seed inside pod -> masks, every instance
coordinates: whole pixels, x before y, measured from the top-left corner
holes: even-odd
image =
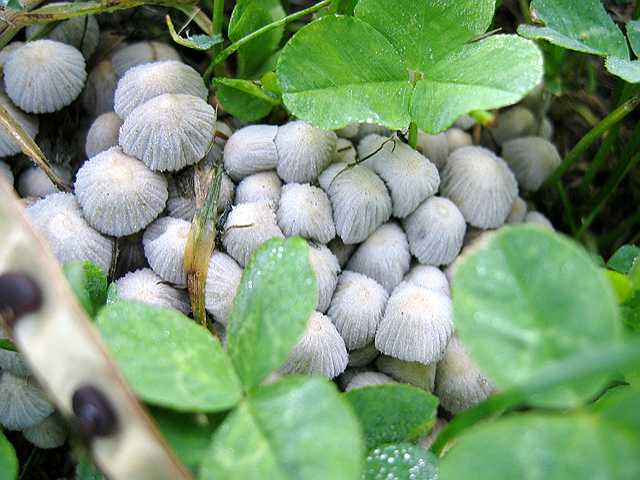
[[[176,50],[171,46],[165,43],[154,41],[145,41],[132,44],[120,49],[113,54],[111,61],[118,77],[122,77],[127,71],[135,66],[151,62],[167,60],[180,60],[180,56]]]
[[[316,128],[302,121],[293,121],[279,127],[275,139],[278,155],[277,173],[287,183],[297,183],[314,182],[318,176],[332,161],[336,152],[337,137],[334,132]]]
[[[266,202],[274,209],[278,208],[280,198],[282,189],[282,182],[275,171],[266,171],[247,176],[238,183],[235,194],[235,204],[257,202]]]
[[[184,220],[170,217],[162,217],[151,223],[145,230],[142,241],[146,257],[153,271],[166,281],[182,287],[186,286],[186,274],[184,270],[184,254],[189,234],[191,223]]]
[[[199,73],[191,67],[179,61],[169,60],[143,64],[130,69],[125,74],[119,81],[115,92],[114,103],[114,110],[122,119],[126,120],[133,110],[151,99],[164,94],[182,94],[194,96],[206,101],[208,92]]]
[[[39,122],[37,117],[25,114],[12,103],[8,96],[0,91],[0,105],[10,114],[32,139],[35,137],[39,129]],[[21,149],[12,136],[3,127],[0,131],[0,157],[11,156],[20,153]]]
[[[383,182],[373,171],[361,165],[357,165],[340,173],[333,179],[327,192],[330,198],[334,214],[337,235],[347,244],[359,243],[367,239],[376,229],[390,218],[392,211],[392,205],[390,196]]]
[[[270,125],[249,125],[238,130],[229,138],[225,145],[224,152],[224,168],[233,180],[238,181],[247,176],[263,171],[272,170],[276,168],[278,161],[278,153],[275,143],[275,138],[279,127]]]
[[[345,271],[339,276],[337,286],[329,307],[327,314],[331,319],[344,340],[347,349],[351,350],[364,347],[374,341],[377,328],[384,312],[388,296],[387,292],[380,284],[364,275],[349,271]]]
[[[360,273],[376,281],[390,293],[400,282],[409,269],[411,258],[407,237],[401,227],[396,222],[389,222],[380,227],[365,241],[359,246],[349,260],[347,269]]]
[[[168,308],[172,308],[187,314],[191,311],[190,305],[185,291],[177,289],[169,285],[150,269],[144,268],[127,274],[116,281],[110,289],[110,297],[112,300],[119,299],[138,302]]]
[[[429,392],[433,391],[436,371],[436,363],[427,365],[417,362],[409,362],[401,360],[385,355],[380,355],[377,359],[375,365],[379,370],[397,381],[410,384]]]
[[[33,223],[44,236],[57,259],[61,263],[73,260],[88,260],[99,266],[104,272],[108,272],[112,261],[113,241],[105,237],[93,229],[84,218],[75,197],[68,193],[54,193],[38,201],[27,209],[27,215]]]
[[[355,374],[351,379],[345,388],[347,392],[352,390],[369,386],[378,385],[391,384],[398,383],[393,378],[383,373],[372,371],[366,371]]]
[[[117,146],[97,155],[83,164],[76,177],[75,190],[84,215],[88,222],[99,231],[108,235],[125,236],[142,230],[158,216],[164,208],[168,196],[167,182],[164,176],[148,169],[144,164],[122,152]]]
[[[294,348],[285,364],[279,371],[285,374],[311,374],[320,375],[330,378],[334,378],[344,371],[348,362],[348,356],[344,341],[329,318],[318,312],[314,312],[311,316],[304,334]]]
[[[285,236],[300,236],[324,244],[328,243],[336,234],[331,205],[328,197],[324,191],[308,184],[288,183],[283,188],[277,212],[278,224]]]
[[[316,310],[323,313],[329,308],[330,302],[338,281],[338,275],[340,272],[340,267],[337,259],[326,246],[309,244],[309,258],[311,266],[315,274],[318,293],[318,302]]]
[[[109,112],[100,114],[92,124],[87,134],[85,145],[85,153],[89,159],[101,152],[118,145],[119,131],[122,124],[121,118],[115,112]]]
[[[543,138],[539,137],[522,137],[504,143],[502,149],[502,154],[504,159],[514,173],[519,183],[524,189],[532,191],[537,191],[544,182],[561,163],[561,158],[556,146]]]
[[[460,148],[450,155],[444,170],[441,188],[442,195],[450,199],[457,206],[467,222],[478,228],[496,228],[502,225],[510,213],[513,202],[518,194],[518,187],[515,177],[503,160],[485,148],[472,146]]]
[[[458,256],[463,244],[466,227],[465,219],[454,203],[443,197],[431,197],[422,204],[418,209],[405,219],[404,224],[411,252],[423,264],[436,266],[450,264]]]
[[[406,282],[414,284],[424,288],[438,291],[450,297],[450,289],[448,281],[445,274],[439,269],[433,266],[421,265],[415,265],[409,272],[404,279]]]
[[[22,430],[35,425],[41,422],[53,412],[53,406],[47,401],[44,393],[41,388],[37,386],[33,380],[29,378],[24,378],[15,376],[8,372],[3,372],[0,378],[0,424],[9,430]]]
[[[219,251],[214,251],[210,259],[205,287],[205,306],[207,310],[214,318],[218,322],[225,326],[227,325],[233,305],[234,298],[239,287],[242,274],[242,269],[233,258]]]
[[[407,361],[414,361],[426,364],[434,363],[441,359],[453,330],[453,316],[451,298],[437,291],[425,289],[407,282],[402,282],[392,293],[388,300],[386,310],[377,330],[375,341],[376,348],[381,352],[392,357]]]
[[[32,444],[41,449],[51,449],[60,447],[65,443],[68,431],[65,425],[60,418],[56,414],[52,414],[41,422],[22,431],[24,436]]]
[[[112,112],[114,108],[114,97],[118,81],[117,76],[112,64],[110,60],[103,60],[92,69],[88,76],[86,86],[81,97],[83,107],[94,117],[107,112]]]
[[[57,187],[52,182],[43,170],[36,166],[28,168],[21,173],[18,179],[17,185],[17,189],[22,197],[43,197],[59,191]],[[65,167],[55,165],[51,168],[57,175],[68,183],[72,178],[71,171]]]
[[[9,58],[3,67],[6,90],[13,103],[26,112],[33,113],[47,113],[54,112],[68,105],[78,97],[83,88],[86,78],[85,61],[81,53],[75,48],[66,44],[50,40],[36,40],[26,44],[14,52]]]

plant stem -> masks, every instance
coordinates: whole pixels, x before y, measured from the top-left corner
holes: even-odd
[[[492,126],[495,122],[495,115],[485,110],[474,110],[468,114],[480,124],[484,126]]]
[[[611,130],[598,150],[594,158],[581,182],[580,189],[584,194],[604,165],[606,159],[618,138],[620,130],[620,125],[615,125]]]
[[[558,182],[570,167],[576,163],[591,145],[607,131],[620,122],[640,104],[640,95],[636,95],[617,108],[601,121],[581,139],[565,157],[561,164],[547,180],[542,187],[544,188],[548,187]]]
[[[565,220],[571,231],[573,236],[575,237],[577,233],[577,227],[574,221],[574,213],[573,208],[565,189],[561,182],[558,182],[557,187],[558,192],[563,206],[565,216]]]
[[[531,23],[530,9],[528,0],[519,0],[519,3],[520,9],[526,23]]]
[[[416,123],[415,122],[411,122],[409,128],[408,138],[408,142],[411,147],[415,149],[417,144],[418,132],[418,128]]]
[[[213,73],[214,67],[225,60],[242,46],[260,36],[279,27],[296,20],[304,17],[309,14],[319,10],[331,4],[331,0],[323,0],[308,8],[292,14],[266,25],[238,40],[227,47],[219,53],[209,65],[204,75],[205,84],[209,84]]]
[[[222,34],[222,30],[224,21],[224,0],[213,0],[212,16],[211,23],[211,32],[212,36],[218,34]],[[212,50],[217,54],[221,46],[219,45],[215,45]]]

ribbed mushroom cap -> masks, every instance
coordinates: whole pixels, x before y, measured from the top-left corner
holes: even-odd
[[[11,186],[12,186],[14,182],[14,178],[13,173],[11,168],[7,163],[0,161],[0,177],[1,177]]]
[[[264,242],[272,238],[285,238],[276,221],[276,217],[274,212],[268,204],[260,202],[237,204],[229,213],[224,228],[223,245],[229,254],[243,267],[247,264],[256,249]]]
[[[94,230],[87,222],[83,216],[75,197],[69,193],[54,193],[38,201],[27,209],[27,215],[47,240],[49,245],[59,262],[63,263],[73,260],[88,260],[99,266],[104,272],[108,272],[112,261],[113,241]]]
[[[550,220],[545,216],[541,213],[537,211],[531,211],[526,214],[524,219],[524,223],[537,225],[541,227],[546,228],[550,230],[555,230]]]
[[[44,36],[46,38],[70,45],[81,51],[87,60],[95,51],[98,45],[100,37],[100,31],[98,23],[95,16],[91,15],[77,17],[73,17],[60,22],[56,25]],[[27,39],[44,27],[41,25],[31,25],[26,28]],[[50,6],[60,6],[69,5],[69,2],[55,2],[47,5]]]
[[[266,171],[247,176],[239,182],[235,192],[235,204],[257,202],[267,202],[272,208],[277,209],[282,191],[282,182],[275,171]]]
[[[31,138],[35,138],[39,128],[39,122],[37,117],[25,114],[12,103],[8,96],[0,91],[0,105],[12,116]],[[3,128],[0,131],[0,157],[10,156],[20,153],[21,149],[12,136]]]
[[[163,94],[152,99],[136,108],[125,120],[120,130],[119,142],[124,152],[139,159],[154,171],[175,171],[194,164],[205,157],[212,141],[216,119],[215,109],[201,99],[190,95],[178,94]]]
[[[379,283],[390,293],[400,283],[410,267],[411,256],[407,238],[401,227],[393,221],[381,226],[358,247],[347,263],[347,269],[363,274]]]
[[[90,224],[99,231],[106,234],[121,237],[140,231],[157,218],[164,208],[168,196],[167,182],[164,176],[150,170],[139,161],[125,154],[119,148],[115,147],[97,155],[83,164],[76,176],[75,191],[85,217]]]
[[[357,165],[342,172],[333,179],[327,192],[332,204],[337,235],[347,244],[359,243],[367,239],[376,229],[390,218],[392,211],[392,205],[390,196],[383,182],[373,171],[361,165]]]
[[[14,375],[24,377],[30,375],[29,370],[21,355],[17,352],[3,349],[0,349],[0,371],[6,371]],[[9,337],[6,331],[0,323],[0,340],[7,340]]]
[[[194,182],[194,172],[193,168],[188,168],[183,171],[175,175],[168,178],[168,189],[169,195],[166,207],[168,215],[175,218],[179,218],[191,222],[194,216],[196,209]],[[217,206],[217,212],[220,213],[232,205],[235,190],[235,186],[231,179],[223,172]]]
[[[277,215],[278,224],[285,236],[299,236],[325,244],[334,238],[336,233],[335,226],[333,219],[331,203],[326,193],[319,188],[307,184],[289,183],[282,188],[282,192],[278,206]]]
[[[378,357],[379,353],[375,347],[373,342],[361,348],[352,350],[348,352],[349,356],[348,367],[363,367],[369,364]]]
[[[436,363],[427,365],[417,362],[409,362],[385,355],[380,355],[377,359],[375,363],[377,369],[399,382],[410,384],[429,392],[433,391],[436,371]]]
[[[169,285],[160,277],[150,269],[144,268],[127,274],[119,279],[115,283],[115,295],[117,299],[132,301],[163,307],[176,309],[188,315],[191,309],[187,295],[185,291],[177,289]]]
[[[496,125],[490,129],[493,137],[497,144],[501,145],[507,141],[520,137],[534,135],[537,130],[537,124],[534,114],[528,109],[521,106],[515,106],[505,111],[501,112],[497,119]]]
[[[337,259],[339,264],[341,268],[345,266],[351,257],[353,253],[357,247],[357,245],[353,244],[346,245],[339,237],[335,237],[327,246]]]
[[[115,70],[110,60],[104,60],[94,66],[88,76],[85,88],[81,96],[82,104],[85,109],[94,117],[107,112],[112,112],[114,108],[114,97],[118,81]]]
[[[186,245],[188,239],[191,223],[181,219],[169,217],[163,217],[154,221],[146,228],[142,240],[146,258],[153,271],[166,281],[181,287],[186,286],[186,274],[184,270],[184,257]]]
[[[451,128],[445,132],[448,144],[449,154],[460,148],[467,146],[473,146],[473,141],[472,136],[463,130],[459,128]]]
[[[149,63],[137,66],[128,70],[118,83],[114,99],[114,111],[122,118],[126,120],[133,110],[149,100],[164,94],[182,94],[194,96],[203,100],[207,100],[208,92],[199,73],[191,67],[179,61],[169,60]]]
[[[377,124],[371,123],[360,123],[359,126],[358,133],[356,137],[357,141],[362,139],[371,134],[375,134],[387,137],[391,135],[392,132],[387,128]]]
[[[279,371],[285,374],[313,374],[325,376],[331,379],[342,373],[346,368],[348,361],[348,354],[343,340],[328,317],[318,312],[314,312],[311,316],[304,334],[294,348],[285,364]]]
[[[451,299],[440,292],[426,289],[407,282],[402,282],[392,293],[387,303],[387,308],[377,330],[375,342],[376,347],[380,352],[398,359],[408,361],[415,361],[425,364],[436,362],[442,358],[448,342],[453,332],[453,316]]]
[[[366,371],[355,374],[351,379],[345,388],[345,391],[350,391],[354,389],[362,388],[368,386],[377,385],[392,384],[397,383],[394,379],[383,373],[372,371]]]
[[[435,135],[431,135],[419,130],[418,134],[416,148],[431,162],[440,170],[444,167],[449,154],[449,146],[446,133],[442,133]]]
[[[272,170],[276,168],[278,161],[278,153],[275,143],[275,138],[279,127],[270,125],[249,125],[238,130],[227,140],[224,150],[224,165],[227,172],[233,180],[238,181],[247,176],[263,171]]]
[[[122,77],[127,71],[135,66],[151,62],[169,60],[180,60],[180,56],[176,50],[171,46],[165,43],[154,41],[142,41],[127,46],[119,50],[113,54],[111,61],[118,77]]]
[[[337,162],[330,165],[319,175],[318,179],[318,183],[322,189],[326,192],[328,192],[331,184],[336,176],[348,167],[348,164],[343,162]]]
[[[377,328],[384,312],[388,296],[387,292],[380,284],[364,275],[349,271],[345,271],[338,277],[338,283],[329,307],[327,314],[333,322],[343,339],[348,350],[352,350],[364,347],[374,341]]]
[[[2,372],[0,379],[0,424],[9,430],[21,430],[30,427],[39,423],[49,416],[53,411],[53,406],[47,401],[44,393],[41,388],[36,385],[32,379],[15,376],[7,372]]]
[[[28,168],[21,173],[18,179],[17,189],[22,197],[43,197],[58,192],[58,188],[54,185],[44,171],[36,166]],[[57,175],[68,183],[72,178],[71,171],[66,167],[55,165],[51,168]]]
[[[339,138],[351,139],[357,136],[359,131],[359,123],[352,123],[342,128],[335,131],[335,132]]]
[[[335,154],[333,158],[333,162],[341,162],[349,164],[356,163],[357,151],[354,145],[351,141],[344,138],[338,137],[336,145],[336,150]]]
[[[435,384],[435,393],[438,397],[441,405],[451,413],[456,414],[478,404],[490,396],[493,392],[493,388],[481,371],[475,366],[457,337],[453,336],[449,342],[444,356],[437,366]]]
[[[378,135],[370,135],[362,140],[358,146],[359,159],[369,157],[364,163],[384,180],[390,192],[393,205],[393,215],[400,218],[404,218],[416,209],[423,201],[436,193],[440,183],[440,177],[436,166],[415,150],[402,142],[387,139]]]
[[[122,124],[121,118],[115,112],[109,112],[100,114],[92,124],[87,134],[85,145],[85,153],[89,159],[101,152],[118,145],[119,131]]]
[[[81,53],[75,48],[66,44],[50,40],[37,40],[26,44],[14,52],[6,62],[3,69],[6,90],[13,103],[26,112],[33,113],[47,113],[54,112],[68,105],[78,97],[83,88],[86,79],[85,60]]]
[[[454,261],[462,248],[466,227],[465,219],[460,211],[453,202],[445,198],[439,197],[431,197],[418,207],[418,209],[405,219],[404,224],[411,252],[422,264],[438,266],[448,264]]]
[[[528,208],[526,202],[522,198],[518,196],[514,201],[510,212],[507,218],[506,223],[510,224],[519,223],[523,222]]]
[[[67,437],[68,431],[66,426],[56,414],[52,414],[41,422],[33,426],[23,430],[23,436],[31,443],[37,447],[43,449],[51,449],[61,447],[65,442]]]
[[[312,126],[302,121],[293,121],[279,127],[275,139],[278,155],[277,173],[287,183],[295,182],[299,183],[314,182],[318,176],[332,161],[336,152],[337,138],[336,134],[332,131],[323,130]]]
[[[515,177],[503,160],[484,147],[462,147],[450,155],[443,173],[441,189],[442,195],[450,199],[457,206],[467,222],[473,226],[480,228],[496,228],[502,225],[508,216],[514,201],[518,194],[518,187]]]
[[[519,183],[524,189],[532,191],[537,191],[544,182],[561,163],[561,157],[555,145],[541,137],[522,137],[504,143],[502,149],[502,154],[504,159],[514,173]]]
[[[450,286],[445,274],[439,269],[433,266],[421,265],[415,265],[409,272],[404,279],[406,282],[414,284],[424,288],[438,291],[446,295],[450,296]]]
[[[0,68],[4,67],[4,65],[7,60],[12,53],[21,47],[25,44],[25,42],[19,41],[14,41],[4,47],[0,51]]]
[[[328,309],[338,281],[338,276],[340,272],[340,266],[337,259],[326,246],[310,244],[309,249],[310,264],[316,276],[316,280],[318,295],[318,302],[315,310],[324,313]]]
[[[218,322],[226,326],[233,306],[234,299],[240,284],[242,273],[242,269],[233,258],[219,251],[214,251],[210,259],[205,287],[205,306],[207,310],[214,318]]]

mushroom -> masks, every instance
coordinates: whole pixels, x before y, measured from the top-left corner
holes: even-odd
[[[153,98],[139,106],[125,119],[120,131],[119,142],[124,152],[139,159],[154,171],[175,171],[196,163],[206,155],[212,142],[216,119],[215,109],[203,100],[194,96],[182,94],[164,94]]]
[[[233,303],[240,283],[243,270],[234,259],[224,253],[218,251],[214,251],[209,262],[207,277],[205,285],[205,307],[215,320],[226,327],[233,307]]]
[[[386,137],[390,136],[392,132],[387,128],[375,123],[360,123],[356,140],[360,141],[368,135],[375,134]]]
[[[0,348],[0,371],[5,371],[17,376],[25,377],[30,374],[29,370],[21,355],[17,352]],[[9,336],[1,322],[0,325],[0,340],[8,340]]]
[[[361,372],[354,375],[346,386],[345,391],[349,391],[360,388],[376,385],[393,384],[397,383],[394,379],[383,373],[372,371],[364,371],[366,372]]]
[[[542,119],[539,130],[539,135],[546,140],[551,141],[554,135],[554,126],[549,117],[545,116]]]
[[[150,269],[144,268],[127,274],[116,281],[109,289],[109,301],[112,302],[119,300],[124,300],[138,302],[156,306],[175,309],[183,313],[188,314],[191,309],[185,290],[180,290],[169,285],[160,277]]]
[[[164,208],[168,196],[167,182],[164,176],[147,168],[144,164],[122,152],[117,146],[97,155],[84,163],[76,175],[75,190],[85,218],[93,227],[104,234],[116,236],[125,236],[142,230],[158,216]]]
[[[327,193],[335,177],[345,170],[349,168],[349,164],[342,162],[337,162],[330,165],[319,175],[318,179],[318,183],[322,189]]]
[[[407,237],[401,227],[393,221],[381,226],[374,232],[358,247],[347,263],[347,269],[363,274],[379,283],[390,293],[400,283],[410,267],[411,257]]]
[[[184,255],[190,229],[191,223],[181,219],[169,217],[162,217],[151,223],[146,229],[142,239],[145,255],[152,270],[164,280],[180,287],[186,286],[186,274],[184,270]]]
[[[472,117],[469,115],[463,115],[457,119],[454,125],[458,128],[466,131],[469,130],[477,124],[476,120]]]
[[[53,406],[47,401],[44,393],[40,387],[30,378],[26,378],[15,376],[8,372],[2,372],[0,379],[0,424],[9,430],[22,430],[26,428],[31,427],[39,423],[49,416],[53,411]]]
[[[411,252],[422,264],[436,266],[447,265],[454,261],[462,248],[466,227],[465,219],[460,211],[453,202],[445,198],[439,197],[431,197],[420,205],[404,222],[404,226],[407,236]]]
[[[350,140],[343,138],[338,137],[336,145],[336,149],[335,154],[333,158],[333,162],[339,162],[349,164],[355,163],[356,161],[357,151],[353,144]]]
[[[505,223],[510,224],[520,223],[523,222],[528,208],[525,201],[519,196],[514,200],[510,213]]]
[[[278,153],[275,143],[275,138],[279,128],[271,125],[250,125],[236,131],[226,142],[224,150],[224,165],[227,172],[233,180],[238,181],[247,176],[263,171],[272,170],[276,168],[278,161]]]
[[[338,275],[340,272],[340,266],[337,259],[326,246],[309,244],[309,260],[316,277],[316,282],[318,293],[318,302],[315,310],[324,313],[328,309],[338,281]]]
[[[88,76],[85,88],[81,96],[82,106],[94,117],[107,112],[112,112],[114,109],[114,98],[118,80],[115,70],[110,60],[103,60],[93,67]]]
[[[440,170],[444,167],[449,154],[449,145],[446,133],[445,132],[435,135],[428,134],[420,130],[418,133],[416,148],[430,161]]]
[[[10,43],[1,49],[0,50],[0,69],[2,69],[7,60],[12,53],[21,47],[25,44],[25,42],[19,41],[15,41]]]
[[[435,388],[434,392],[438,397],[441,405],[451,413],[456,414],[480,403],[492,394],[493,388],[486,378],[474,364],[465,351],[457,336],[453,336],[449,342],[443,359],[438,363],[436,371]]]
[[[267,202],[273,209],[277,210],[282,190],[282,182],[275,171],[266,171],[250,175],[242,179],[238,184],[235,194],[235,204],[257,202]]]
[[[536,225],[553,231],[555,230],[550,220],[545,216],[541,213],[537,211],[531,211],[526,214],[524,219],[524,223]]]
[[[520,185],[525,189],[531,191],[537,191],[544,182],[561,163],[561,157],[555,145],[541,137],[522,137],[504,143],[502,147],[502,156],[515,175]]]
[[[88,158],[93,157],[101,152],[118,145],[119,131],[122,124],[121,118],[115,112],[109,112],[100,114],[92,124],[87,134],[85,145],[85,152]]]
[[[114,53],[111,59],[114,69],[118,77],[122,77],[128,70],[138,65],[157,61],[172,60],[180,61],[180,56],[176,50],[171,46],[165,43],[154,41],[143,41],[132,44],[120,49]]]
[[[272,238],[285,238],[276,221],[276,217],[274,212],[268,204],[263,202],[237,204],[229,213],[224,226],[223,244],[229,254],[243,267],[247,264],[256,249],[264,242]]]
[[[335,237],[336,233],[332,212],[331,203],[326,193],[319,188],[307,184],[289,183],[283,187],[277,211],[277,218],[278,224],[285,236],[300,236],[323,244],[327,243]]]
[[[409,283],[411,283],[424,288],[438,291],[450,297],[450,287],[445,274],[439,269],[433,266],[421,265],[416,265],[409,271],[404,280]]]
[[[480,228],[496,228],[502,225],[510,213],[513,202],[518,194],[518,187],[515,177],[503,160],[490,151],[482,147],[471,146],[460,148],[451,154],[444,169],[441,189],[442,195],[448,198],[457,206],[467,222],[473,226]]]
[[[301,121],[293,121],[279,127],[275,139],[278,156],[277,173],[287,183],[295,182],[302,183],[315,181],[320,173],[331,163],[336,153],[337,137],[334,132],[320,129]]]
[[[377,328],[384,312],[388,297],[386,290],[374,280],[356,272],[344,271],[338,278],[338,283],[329,307],[327,314],[342,337],[348,350],[352,350],[362,348],[374,341]]]
[[[46,39],[29,42],[15,51],[8,59],[3,67],[6,91],[12,102],[27,113],[47,113],[54,112],[68,105],[78,97],[82,90],[86,79],[85,60],[81,53],[75,48],[66,44]]]
[[[347,263],[351,257],[353,253],[358,246],[354,244],[346,245],[339,237],[335,237],[327,246],[337,259],[340,267],[344,267]]]
[[[350,139],[354,138],[358,135],[359,127],[359,123],[352,123],[342,128],[335,131],[335,132],[339,138]]]
[[[61,264],[73,260],[88,260],[100,267],[104,272],[108,272],[112,261],[113,241],[94,230],[87,222],[83,216],[75,197],[69,193],[55,193],[45,197],[26,209],[26,213],[32,222],[44,236],[54,254]]]
[[[6,110],[17,122],[31,138],[35,138],[39,128],[39,122],[37,117],[26,114],[13,105],[9,97],[0,91],[0,106]],[[21,152],[21,148],[16,142],[12,135],[11,136],[3,127],[0,131],[0,157],[12,156]]]
[[[18,178],[17,186],[17,190],[22,197],[44,197],[48,195],[59,191],[43,170],[36,166],[32,166],[23,171]],[[66,167],[55,165],[50,168],[61,178],[68,183],[72,177],[71,171]]]
[[[305,332],[290,354],[285,364],[279,369],[282,374],[312,374],[325,376],[331,379],[342,373],[346,368],[348,361],[348,356],[344,341],[329,318],[318,312],[313,312],[307,325]]]
[[[449,154],[460,148],[473,145],[473,140],[470,134],[459,128],[451,128],[445,132],[448,144],[448,150]]]
[[[358,165],[340,172],[332,181],[327,191],[333,208],[336,231],[339,237],[347,244],[359,243],[367,239],[376,229],[390,218],[392,210],[391,199],[383,182],[374,172],[362,165]]]
[[[515,106],[500,113],[497,119],[496,125],[490,128],[491,135],[499,146],[510,140],[520,137],[534,135],[537,130],[537,122],[533,113],[528,109],[522,106]]]
[[[406,217],[418,207],[423,201],[436,193],[440,183],[440,179],[437,167],[418,152],[407,145],[399,141],[382,137],[374,134],[364,138],[358,146],[358,152],[361,160],[366,158],[365,165],[370,168],[384,180],[390,192],[393,206],[393,215],[400,218]]]
[[[12,186],[14,182],[14,178],[13,173],[11,168],[7,163],[0,161],[0,177],[5,179],[7,183],[11,186]]]
[[[68,432],[66,426],[61,420],[58,415],[54,413],[39,423],[23,430],[23,436],[31,443],[37,447],[43,449],[51,449],[60,447],[65,443]]]
[[[405,361],[386,355],[380,355],[376,360],[375,365],[377,369],[399,382],[410,384],[429,392],[433,392],[436,370],[436,363],[427,365],[422,363]]]
[[[150,100],[164,94],[177,94],[190,95],[206,101],[208,97],[208,91],[199,73],[191,67],[179,61],[169,60],[139,65],[127,71],[118,83],[114,99],[114,110],[124,121],[138,107]]]
[[[352,350],[348,352],[349,356],[348,367],[363,367],[369,364],[378,357],[379,353],[375,347],[374,343],[372,341],[371,343],[361,348]]]
[[[419,362],[425,364],[430,364],[436,362],[442,358],[448,341],[453,332],[453,316],[451,299],[442,293],[434,290],[429,290],[407,282],[403,282],[394,290],[389,298],[385,313],[378,327],[375,340],[376,347],[380,352],[401,360]]]
[[[168,198],[166,206],[167,212],[169,216],[182,219],[191,222],[195,214],[196,210],[194,179],[195,172],[193,168],[188,168],[168,178]],[[235,190],[235,186],[231,179],[223,172],[217,206],[217,212],[221,213],[231,206]]]

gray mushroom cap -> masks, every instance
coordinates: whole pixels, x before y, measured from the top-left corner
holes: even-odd
[[[8,372],[2,372],[0,378],[0,424],[9,430],[23,430],[39,423],[49,416],[53,411],[53,406],[48,402],[42,389],[30,378],[24,378],[15,376]]]
[[[319,175],[318,179],[318,183],[322,189],[327,193],[335,177],[348,167],[348,164],[343,162],[337,162],[330,165]]]
[[[432,392],[434,388],[436,369],[436,364],[425,365],[424,363],[403,361],[387,355],[380,355],[377,359],[375,363],[376,368],[385,374],[397,381],[410,384],[427,391]]]
[[[345,388],[346,392],[356,389],[374,385],[392,384],[397,383],[394,379],[383,373],[372,371],[358,372],[353,376]]]
[[[423,288],[439,291],[444,294],[450,296],[450,286],[445,274],[439,269],[433,266],[421,265],[415,265],[405,277],[405,281],[419,286]]]
[[[33,426],[23,430],[23,436],[31,443],[37,447],[43,449],[52,449],[62,446],[66,440],[68,432],[66,425],[62,421],[56,414],[52,414],[41,422]]]
[[[122,77],[127,71],[135,66],[151,62],[167,60],[180,60],[180,56],[176,50],[171,46],[165,43],[154,41],[142,41],[124,47],[114,53],[111,60],[116,73],[118,77]]]
[[[359,131],[359,123],[352,123],[342,128],[335,131],[335,132],[339,138],[351,139],[357,136]]]
[[[235,203],[267,202],[273,209],[277,209],[282,191],[282,182],[275,171],[266,171],[250,175],[242,179],[238,184],[235,194]]]
[[[214,251],[210,259],[207,277],[205,285],[205,306],[207,310],[214,318],[218,322],[225,326],[228,324],[230,314],[233,307],[234,299],[240,284],[242,273],[242,269],[234,259],[224,253],[218,251]]]
[[[315,310],[324,313],[328,309],[338,281],[338,276],[340,272],[340,267],[337,259],[326,246],[309,244],[309,260],[316,277],[316,283],[318,294],[318,302]]]
[[[519,137],[526,136],[535,135],[537,128],[537,124],[534,114],[528,109],[521,106],[515,106],[500,113],[498,117],[497,122],[490,130],[494,139],[499,146],[508,141]]]
[[[19,41],[13,41],[1,49],[0,50],[0,68],[4,67],[4,65],[7,60],[12,53],[21,47],[25,44],[25,42]]]
[[[101,152],[118,145],[119,131],[122,124],[121,118],[114,112],[106,112],[96,118],[89,129],[85,144],[85,153],[89,159]]]
[[[61,263],[73,260],[88,260],[99,266],[104,272],[108,272],[112,261],[113,241],[93,229],[84,218],[75,197],[69,193],[56,193],[47,196],[27,208],[26,212],[30,220],[44,236],[57,259]]]
[[[36,166],[28,168],[21,173],[18,179],[17,189],[22,197],[44,197],[50,194],[58,192],[58,189],[49,178],[43,170]],[[53,165],[52,170],[61,178],[68,183],[72,177],[71,171],[66,167]]]
[[[227,172],[233,180],[238,181],[247,176],[263,171],[272,170],[276,168],[278,161],[278,153],[275,143],[275,138],[279,128],[271,125],[249,125],[238,130],[227,140],[224,150],[224,165]]]
[[[459,128],[449,128],[445,133],[447,140],[448,144],[449,154],[460,148],[473,145],[473,140],[470,134]]]
[[[444,167],[449,154],[449,145],[446,133],[445,132],[435,135],[431,135],[419,130],[416,147],[419,151],[440,170]]]
[[[401,227],[393,221],[381,226],[374,232],[361,244],[357,248],[347,263],[347,269],[363,274],[379,283],[390,293],[400,283],[410,267],[411,257],[407,237]]]
[[[152,270],[164,280],[180,287],[186,286],[186,274],[184,270],[184,255],[189,234],[191,223],[181,219],[169,217],[162,217],[151,223],[145,230],[142,241],[146,258]]]
[[[349,164],[356,163],[357,151],[354,145],[351,141],[344,138],[338,137],[336,145],[336,151],[332,162],[341,162]]]
[[[531,211],[526,214],[524,219],[524,223],[537,225],[544,228],[551,230],[555,230],[552,223],[546,216],[541,213],[537,211]]]
[[[556,146],[547,140],[541,137],[522,137],[504,143],[502,149],[502,154],[504,159],[515,175],[519,183],[524,189],[532,191],[537,191],[544,182],[561,163],[561,158]]]
[[[327,243],[335,237],[336,233],[333,217],[331,203],[326,193],[319,188],[307,184],[289,183],[283,187],[277,211],[277,218],[278,224],[285,236],[300,236],[323,244]]]
[[[507,219],[506,223],[510,224],[519,223],[523,222],[527,212],[528,208],[526,202],[522,198],[518,196],[514,201],[511,210]]]
[[[12,116],[31,138],[35,138],[39,128],[39,122],[37,117],[26,114],[16,107],[11,101],[8,96],[0,91],[0,105]],[[0,131],[0,157],[10,156],[20,153],[21,149],[12,136],[3,128]]]
[[[100,232],[115,236],[125,236],[142,230],[158,216],[164,208],[168,195],[167,182],[164,176],[147,168],[143,163],[125,154],[119,148],[115,147],[97,155],[83,164],[76,176],[75,188],[77,199],[88,222]]]
[[[277,173],[287,183],[295,182],[297,183],[314,182],[322,171],[332,162],[336,152],[337,136],[333,131],[322,130],[301,121],[293,121],[279,127],[275,140],[278,156]]]
[[[114,98],[118,80],[115,70],[110,60],[103,60],[93,67],[88,76],[85,89],[83,91],[81,97],[82,105],[91,115],[95,117],[103,113],[112,112],[114,108]]]
[[[67,44],[45,39],[29,42],[14,52],[8,59],[3,67],[6,91],[14,104],[24,111],[30,113],[47,113],[54,112],[68,105],[78,97],[82,90],[86,79],[85,62],[84,58],[78,50]]]
[[[169,195],[167,200],[166,209],[169,216],[182,219],[191,222],[195,214],[196,208],[194,175],[195,173],[193,168],[188,168],[168,178],[168,191]],[[232,205],[235,189],[235,185],[229,177],[223,171],[217,206],[217,212],[220,213]]]
[[[115,282],[115,297],[119,299],[133,301],[168,308],[172,308],[187,314],[192,311],[185,291],[173,287],[169,285],[160,277],[150,269],[145,268],[132,272],[128,273]]]

